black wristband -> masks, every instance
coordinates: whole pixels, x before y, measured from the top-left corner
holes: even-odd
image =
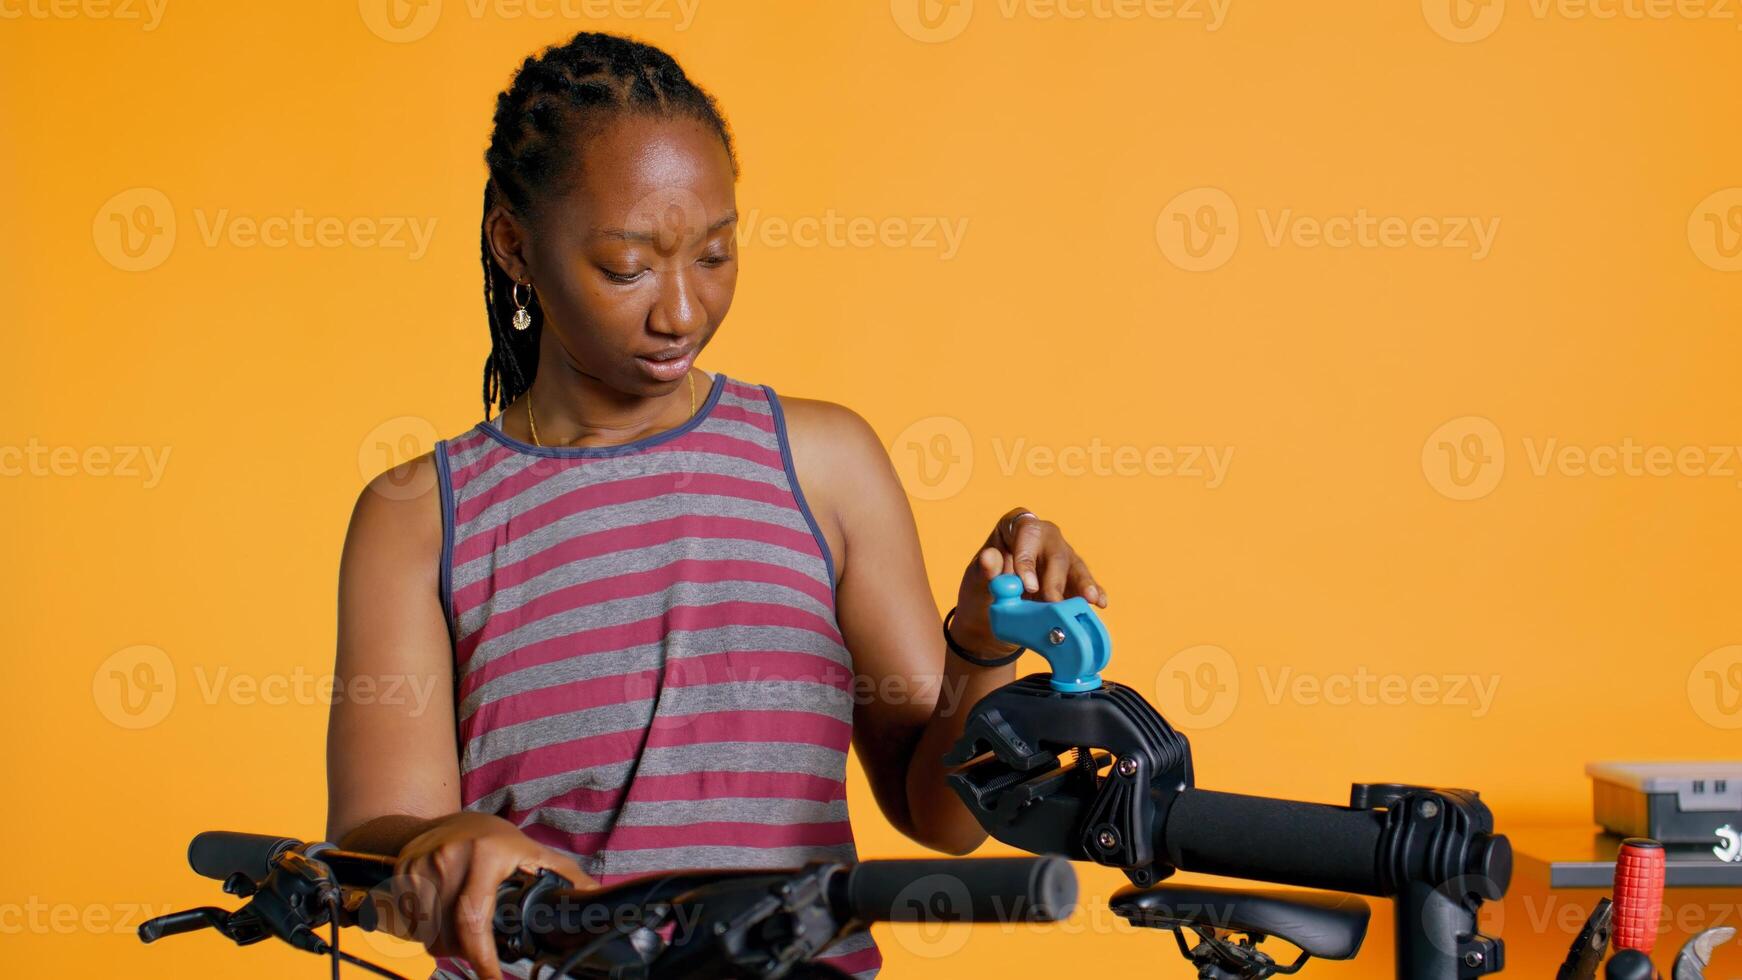
[[[950,633],[949,628],[957,607],[953,607],[943,618],[943,635],[947,646],[951,653],[972,664],[982,667],[999,667],[1015,662],[1028,648],[1019,646],[1014,652],[1001,657],[988,659],[977,656],[956,642]]]

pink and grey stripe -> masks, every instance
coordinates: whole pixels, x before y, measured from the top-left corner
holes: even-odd
[[[832,556],[796,481],[781,405],[773,390],[720,376],[693,417],[678,428],[612,448],[536,447],[505,435],[497,417],[437,446],[435,456],[443,497],[442,599],[455,649],[462,802],[466,809],[502,815],[540,842],[574,855],[585,871],[605,883],[664,871],[716,868],[777,868],[856,857],[846,804],[845,769],[852,724],[851,661],[836,623]],[[867,934],[840,942],[825,961],[861,978],[876,975],[882,959]],[[463,961],[441,959],[436,977],[471,977]],[[530,975],[526,962],[505,967],[514,976]]]

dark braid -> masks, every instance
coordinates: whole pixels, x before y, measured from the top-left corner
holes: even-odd
[[[582,31],[564,45],[550,47],[523,62],[508,89],[498,95],[486,161],[488,173],[482,211],[486,218],[499,199],[526,223],[536,218],[542,205],[561,192],[577,170],[580,144],[613,115],[628,112],[663,118],[690,117],[711,125],[723,141],[736,178],[739,169],[729,128],[711,95],[688,79],[675,60],[658,48],[617,35]],[[484,296],[492,345],[484,370],[483,393],[486,415],[506,407],[527,390],[536,374],[543,317],[535,294],[528,299],[532,327],[520,332],[512,328],[514,282],[494,259],[486,230],[481,221],[481,255],[484,272]]]

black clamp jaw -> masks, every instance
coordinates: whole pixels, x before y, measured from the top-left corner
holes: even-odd
[[[715,980],[751,976],[777,976],[815,980],[845,980],[846,974],[828,965],[810,961],[858,924],[837,914],[845,881],[845,865],[820,861],[805,867],[802,872],[731,878],[695,887],[671,898],[668,908],[676,927],[704,937],[705,941],[675,945],[660,961],[662,974],[704,980]]]
[[[991,837],[1033,853],[1055,854],[1123,869],[1135,885],[1146,886],[1168,877],[1174,869],[1156,862],[1154,835],[1179,791],[1193,786],[1190,744],[1132,689],[1110,681],[1083,692],[1055,691],[1047,674],[1030,675],[986,695],[972,711],[962,737],[944,757],[945,765],[961,767],[947,777],[951,786]],[[1071,765],[1060,762],[1060,754],[1075,752]]]

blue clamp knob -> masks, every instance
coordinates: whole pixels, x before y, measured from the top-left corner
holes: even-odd
[[[990,588],[994,598],[988,611],[992,633],[1003,642],[1018,644],[1043,655],[1052,667],[1051,687],[1059,692],[1084,692],[1102,687],[1100,672],[1110,660],[1110,635],[1087,600],[1079,596],[1055,603],[1021,599],[1023,584],[1016,574],[1003,574],[992,579]]]

